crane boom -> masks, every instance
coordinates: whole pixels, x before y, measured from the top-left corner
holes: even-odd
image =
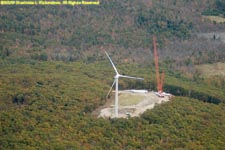
[[[160,82],[159,75],[158,60],[158,55],[156,45],[156,38],[157,37],[153,36],[153,42],[154,54],[155,68],[156,74],[157,88],[158,92],[160,88],[160,86],[159,88]]]
[[[158,58],[158,56],[156,44],[156,38],[157,37],[153,36],[153,42],[154,54],[155,68],[156,73],[157,87],[158,93],[160,96],[163,91],[164,74],[164,71],[160,76],[159,73]]]

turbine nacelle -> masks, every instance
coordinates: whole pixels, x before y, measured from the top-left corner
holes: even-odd
[[[121,75],[120,74],[116,74],[114,77],[114,79],[119,79],[119,78]]]

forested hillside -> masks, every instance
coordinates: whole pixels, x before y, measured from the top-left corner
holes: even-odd
[[[192,81],[177,74],[167,75],[165,89],[176,95],[171,101],[146,112],[140,118],[124,119],[113,119],[109,120],[97,119],[91,116],[92,111],[105,103],[105,97],[112,82],[113,72],[106,61],[91,64],[87,64],[79,62],[70,63],[56,62],[40,62],[32,60],[10,60],[11,64],[7,60],[1,61],[1,74],[0,79],[1,83],[0,124],[0,133],[1,149],[109,149],[172,149],[176,148],[197,149],[222,149],[224,146],[224,117],[224,108],[225,98],[224,89],[208,86],[200,81]],[[151,89],[155,88],[154,72],[147,69],[147,66],[142,69],[138,66],[132,65],[126,65],[118,68],[134,75],[141,75],[145,77],[145,82],[130,82],[124,80],[120,80],[120,89],[127,88]]]
[[[2,57],[15,56],[25,57],[40,60],[59,60],[68,61],[85,60],[90,62],[101,59],[104,50],[112,51],[118,60],[122,57],[123,59],[127,60],[125,56],[132,56],[133,60],[128,61],[149,61],[152,37],[153,34],[157,35],[161,47],[160,52],[167,58],[172,61],[176,61],[180,66],[179,56],[186,60],[191,59],[193,63],[199,63],[198,57],[203,57],[200,63],[211,62],[215,62],[224,57],[224,44],[217,41],[209,41],[205,39],[197,39],[196,33],[215,31],[224,31],[224,24],[215,24],[212,22],[203,20],[202,15],[210,8],[224,12],[221,7],[217,8],[215,3],[209,0],[185,1],[170,0],[166,1],[142,0],[138,2],[130,1],[122,1],[114,0],[109,2],[103,0],[99,6],[20,6],[1,6],[0,21],[0,25],[1,37],[0,41],[1,45],[0,49]]]
[[[32,6],[0,5],[0,149],[127,149],[197,149],[222,150],[225,146],[225,82],[224,69],[219,68],[225,64],[225,44],[216,33],[224,32],[225,23],[218,23],[205,18],[202,16],[216,16],[224,19],[224,0],[197,0],[193,1],[187,0],[141,0],[137,1],[119,0],[101,0],[99,5],[80,5],[74,6],[60,5],[44,6],[38,5]],[[170,102],[157,106],[153,109],[146,112],[141,117],[126,119],[113,119],[107,120],[93,117],[90,113],[106,102],[106,95],[113,81],[114,72],[104,52],[108,52],[117,66],[120,73],[143,77],[144,81],[132,81],[124,79],[120,79],[120,89],[139,89],[156,90],[156,86],[152,42],[153,34],[157,37],[160,71],[164,70],[165,74],[164,90],[175,95]],[[199,35],[216,32],[212,37],[205,37]],[[209,68],[213,66],[214,70]],[[209,74],[210,70],[213,74]]]

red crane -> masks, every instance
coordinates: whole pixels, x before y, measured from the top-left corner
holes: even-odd
[[[158,59],[158,56],[156,44],[156,38],[157,37],[153,36],[153,43],[154,53],[155,69],[156,73],[157,87],[158,93],[156,94],[160,97],[164,97],[163,93],[162,95],[163,89],[164,75],[165,75],[163,71],[161,75],[159,75]]]

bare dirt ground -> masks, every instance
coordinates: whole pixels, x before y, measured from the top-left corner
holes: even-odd
[[[163,98],[159,98],[161,97],[156,96],[154,92],[140,93],[136,93],[119,91],[119,113],[118,117],[120,118],[135,117],[140,115],[146,111],[146,110],[154,108],[155,105],[165,102],[169,101],[170,96],[166,96]],[[93,115],[97,117],[108,118],[113,118],[115,117],[114,100],[114,94],[106,103],[104,106],[102,106],[93,112]]]

